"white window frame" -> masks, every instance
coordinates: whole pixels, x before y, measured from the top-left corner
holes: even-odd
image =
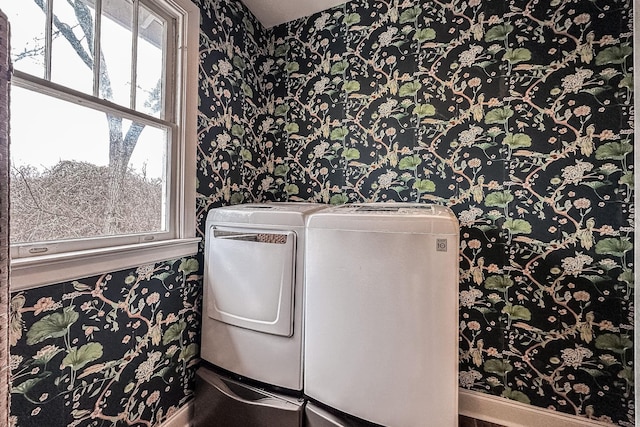
[[[174,139],[171,145],[169,189],[170,199],[169,205],[171,219],[168,233],[150,233],[75,241],[16,245],[11,262],[10,283],[12,291],[32,288],[134,267],[196,254],[200,238],[195,238],[196,226],[196,165],[200,10],[191,0],[150,0],[169,12],[176,21],[177,45],[173,102],[169,109],[173,109],[175,122],[170,125],[170,137]],[[127,109],[76,91],[64,88],[64,100],[87,106],[98,105],[122,116],[140,121],[138,117],[131,116]],[[60,86],[15,70],[11,84],[58,97]],[[20,257],[20,251],[35,252],[46,246],[44,255]],[[149,124],[168,125],[164,120],[149,118]],[[90,248],[86,246],[87,241],[93,241]]]

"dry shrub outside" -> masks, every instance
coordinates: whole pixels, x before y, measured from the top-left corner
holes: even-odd
[[[120,181],[121,188],[117,189],[118,201],[113,208],[109,208],[109,190],[110,175],[108,166],[97,166],[86,162],[62,161],[56,165],[43,171],[27,166],[12,168],[10,179],[11,214],[10,229],[12,243],[23,243],[157,231],[162,229],[163,184],[160,179],[151,179],[128,170]]]

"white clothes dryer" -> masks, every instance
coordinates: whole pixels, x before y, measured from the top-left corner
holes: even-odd
[[[236,375],[292,391],[301,391],[303,384],[303,306],[305,223],[307,216],[325,206],[312,203],[283,203],[246,204],[217,208],[210,211],[206,220],[201,351],[202,359]]]

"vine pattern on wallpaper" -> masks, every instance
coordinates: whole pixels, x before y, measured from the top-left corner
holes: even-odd
[[[199,316],[193,301],[198,301],[200,291],[197,259],[185,258],[178,260],[142,266],[133,270],[107,274],[59,285],[50,286],[13,294],[11,301],[10,336],[11,351],[10,362],[12,383],[11,422],[13,426],[81,426],[122,425],[153,426],[166,419],[192,396],[194,375],[199,352],[198,340]]]
[[[462,224],[460,306],[460,386],[496,395],[541,407],[621,425],[633,425],[633,236],[632,9],[630,1],[524,0],[411,1],[405,0],[354,0],[333,9],[262,32],[242,17],[238,3],[203,1],[218,26],[203,32],[199,159],[199,218],[202,231],[205,213],[213,206],[244,201],[307,200],[328,203],[393,200],[443,203],[453,207]]]

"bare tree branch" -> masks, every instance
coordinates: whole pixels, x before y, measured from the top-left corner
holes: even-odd
[[[60,21],[57,16],[54,15],[53,19],[53,23],[63,37],[66,39],[85,65],[92,69],[93,65],[93,58],[90,52],[87,52],[82,46],[81,40],[78,39],[73,32],[73,29],[67,24]],[[46,6],[43,0],[33,0],[39,7],[46,15]]]

